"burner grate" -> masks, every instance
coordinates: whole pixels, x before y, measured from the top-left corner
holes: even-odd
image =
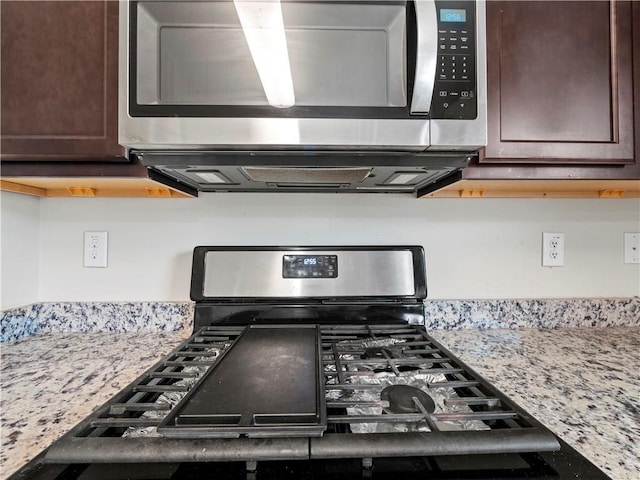
[[[483,430],[506,428],[527,428],[532,426],[523,415],[504,403],[488,389],[485,382],[456,360],[440,346],[421,328],[409,325],[380,325],[346,326],[332,325],[322,327],[323,347],[322,351],[327,393],[329,413],[327,419],[329,424],[341,424],[354,433],[397,431]],[[414,412],[391,412],[383,392],[386,388],[397,385],[419,385],[418,395],[412,399],[415,404]],[[431,411],[431,397],[442,397],[437,411]],[[390,429],[386,427],[390,424],[395,425]]]
[[[556,437],[429,336],[423,328],[407,324],[360,325],[319,325],[321,370],[325,390],[327,430],[321,438],[271,438],[269,444],[258,438],[166,438],[156,428],[189,391],[224,354],[244,330],[244,326],[211,326],[202,328],[97,411],[49,448],[45,460],[50,463],[130,462],[135,456],[135,461],[220,461],[390,457],[548,451],[559,449]],[[415,398],[415,412],[388,414],[389,401],[380,397],[381,392],[388,385],[409,385],[422,389],[427,394],[446,390],[454,393],[443,399],[433,411]],[[461,424],[479,427],[466,432],[451,426]],[[376,347],[374,358],[366,358],[365,349]]]
[[[243,331],[243,327],[219,327],[212,331],[204,328],[182,343],[170,354],[146,372],[113,399],[113,403],[103,407],[84,424],[80,424],[81,429],[75,433],[75,437],[118,437],[157,436],[157,427],[166,416],[229,347]]]

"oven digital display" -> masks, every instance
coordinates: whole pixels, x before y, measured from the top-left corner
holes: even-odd
[[[463,9],[440,9],[440,22],[466,22],[466,11]]]
[[[337,278],[338,274],[338,268],[337,255],[283,255],[283,269],[282,274],[283,278]]]

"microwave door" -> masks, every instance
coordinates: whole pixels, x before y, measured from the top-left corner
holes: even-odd
[[[265,118],[408,118],[406,38],[407,24],[411,17],[412,2],[379,2],[304,0],[274,2],[266,0],[248,1],[207,1],[195,2],[142,0],[131,4],[132,29],[130,66],[133,76],[133,116]]]
[[[434,0],[419,0],[415,2],[416,34],[416,53],[415,76],[410,110],[411,114],[427,114],[430,110],[434,88],[436,72],[438,47],[438,30],[436,6]]]

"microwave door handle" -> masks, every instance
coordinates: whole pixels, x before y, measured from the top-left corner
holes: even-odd
[[[417,28],[416,64],[410,114],[425,114],[429,112],[435,83],[438,49],[438,29],[436,5],[434,0],[416,0],[414,3]]]

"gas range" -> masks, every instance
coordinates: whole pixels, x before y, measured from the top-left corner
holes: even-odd
[[[425,331],[422,301],[426,296],[425,262],[422,247],[196,247],[190,296],[196,301],[193,335],[11,478],[51,479],[314,478],[390,478],[399,474],[406,478],[473,478],[604,479],[609,478],[436,341]]]

